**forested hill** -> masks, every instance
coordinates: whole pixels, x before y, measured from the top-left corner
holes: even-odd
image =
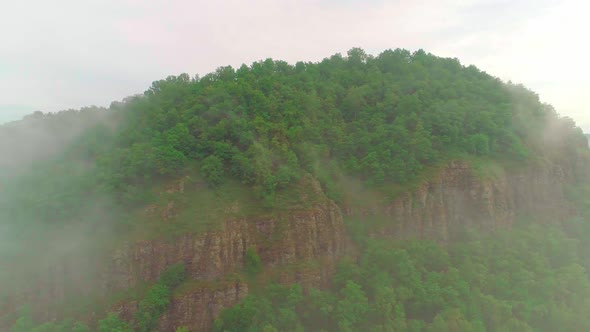
[[[0,126],[0,286],[0,328],[14,325],[13,331],[32,331],[33,321],[18,318],[16,307],[26,298],[46,314],[53,298],[61,296],[66,308],[67,292],[84,294],[84,301],[91,302],[92,281],[103,282],[96,292],[110,287],[97,269],[113,261],[110,250],[118,244],[201,231],[191,228],[201,221],[225,221],[225,211],[243,209],[248,217],[273,214],[304,196],[311,201],[307,193],[288,196],[305,178],[318,185],[322,204],[331,199],[329,215],[345,226],[339,209],[346,206],[349,192],[360,188],[391,196],[407,191],[430,171],[455,159],[474,161],[500,160],[519,165],[573,159],[588,152],[587,139],[571,118],[560,117],[551,106],[540,102],[538,96],[521,85],[508,84],[472,66],[465,67],[456,59],[440,58],[422,51],[388,50],[374,57],[355,47],[344,56],[337,54],[316,63],[300,62],[295,64],[269,59],[238,68],[222,67],[200,78],[183,74],[158,81],[142,94],[131,96],[106,108],[92,107],[49,114],[37,112],[19,121]],[[357,247],[367,266],[349,265],[332,284],[343,286],[307,306],[295,289],[298,306],[309,308],[322,304],[322,309],[300,314],[310,319],[321,313],[325,326],[359,331],[372,324],[360,318],[406,310],[410,319],[428,327],[447,305],[456,309],[442,318],[452,320],[458,312],[482,326],[498,326],[510,316],[513,297],[507,275],[490,276],[490,285],[476,285],[488,273],[480,266],[494,264],[503,269],[504,261],[485,250],[496,247],[493,241],[472,243],[451,261],[441,247],[419,244],[406,250],[380,243],[371,246],[365,237]],[[140,305],[134,323],[149,332],[167,308],[173,288],[184,281],[172,276],[174,287],[162,279]],[[559,274],[545,266],[528,269],[527,263],[545,258],[522,255],[515,258],[532,281],[517,274],[521,286],[543,295],[526,303],[523,313],[567,288],[561,284],[546,292],[537,291]],[[395,266],[403,257],[403,266],[414,266],[405,279],[395,276],[395,294],[404,304],[385,303],[368,290],[398,273],[391,269],[387,278],[372,269],[381,266]],[[550,244],[536,240],[546,233],[535,228],[535,239],[513,248],[501,246],[505,255],[521,252],[551,252],[551,246],[569,241],[559,232]],[[223,314],[219,330],[262,330],[253,325],[242,326],[239,317],[256,317],[238,307]],[[169,189],[169,183],[187,178],[193,181],[192,192]],[[260,259],[249,247],[244,259],[260,271]],[[585,283],[586,270],[575,268],[576,285]],[[473,303],[468,289],[472,283],[480,292]],[[464,264],[469,277],[460,280],[457,272]],[[108,316],[104,324],[122,324],[115,316]],[[297,317],[286,310],[284,326]],[[148,213],[153,206],[163,206],[164,213]],[[177,210],[176,220],[166,212],[170,206]],[[379,294],[393,298],[393,287]],[[580,265],[577,256],[563,261]],[[355,310],[359,298],[365,305],[363,310]],[[579,297],[566,308],[578,308]],[[76,318],[84,316],[81,309],[75,306]],[[429,277],[427,290],[419,280]],[[282,307],[269,305],[259,313]],[[103,314],[108,308],[86,310]],[[535,307],[535,315],[550,309]],[[65,287],[44,287],[54,282]],[[67,259],[70,265],[53,263]],[[430,265],[431,257],[442,262]],[[166,201],[165,193],[177,200]],[[146,235],[154,224],[156,232]],[[499,313],[489,319],[487,312]]]
[[[158,178],[173,177],[187,169],[197,167],[213,186],[231,177],[252,186],[259,197],[271,205],[276,192],[288,187],[307,172],[317,176],[328,189],[335,175],[344,175],[362,179],[368,186],[412,181],[427,165],[433,165],[449,156],[461,154],[519,159],[531,158],[542,153],[548,123],[552,124],[552,136],[559,136],[566,149],[574,149],[584,143],[584,136],[571,119],[558,117],[552,107],[539,102],[538,96],[521,86],[506,84],[472,66],[464,67],[455,59],[439,58],[423,51],[389,50],[372,57],[360,49],[351,49],[346,57],[336,54],[318,63],[299,62],[294,65],[269,59],[239,68],[221,67],[213,73],[193,78],[184,74],[156,82],[143,94],[112,103],[108,110],[95,108],[44,115],[37,113],[21,121],[0,127],[1,147],[0,170],[4,175],[22,167],[16,163],[42,159],[52,165],[35,164],[37,172],[29,172],[26,181],[17,185],[19,191],[34,190],[43,202],[40,210],[60,210],[42,215],[65,219],[72,218],[80,204],[76,199],[106,194],[116,196],[119,205],[142,202],[142,188]],[[34,202],[8,202],[11,210]],[[58,151],[48,162],[47,151]],[[55,195],[55,188],[63,186],[61,195]],[[46,169],[54,170],[50,180],[46,175]]]

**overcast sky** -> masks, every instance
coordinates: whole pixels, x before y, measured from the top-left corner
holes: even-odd
[[[590,30],[587,5],[583,1],[513,0],[435,0],[429,1],[411,0],[291,0],[208,1],[192,0],[36,0],[3,1],[0,7],[0,122],[16,119],[34,110],[53,111],[90,105],[108,106],[110,102],[146,90],[153,81],[173,74],[186,73],[203,75],[222,65],[237,66],[270,57],[294,63],[299,60],[318,61],[337,52],[345,54],[351,47],[361,47],[373,55],[390,48],[424,49],[436,55],[459,58],[464,64],[473,64],[494,76],[524,84],[540,94],[542,100],[555,106],[559,113],[573,117],[585,130],[590,131],[590,112],[586,112],[586,95],[590,90],[590,50],[587,34]]]

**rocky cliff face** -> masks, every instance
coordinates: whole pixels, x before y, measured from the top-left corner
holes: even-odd
[[[489,231],[514,223],[519,216],[530,216],[541,222],[560,221],[576,213],[566,200],[564,194],[564,185],[573,181],[573,171],[568,165],[558,164],[543,164],[500,173],[492,177],[483,178],[466,162],[457,161],[451,163],[432,180],[422,183],[417,190],[405,194],[391,202],[368,210],[357,211],[350,209],[346,210],[346,215],[379,215],[389,221],[376,231],[382,235],[397,237],[411,237],[433,239],[443,242],[450,241],[467,228]]]
[[[247,248],[255,248],[265,265],[271,266],[324,257],[336,259],[343,253],[344,233],[342,217],[338,208],[333,202],[328,202],[308,210],[280,216],[250,220],[244,219],[229,221],[224,224],[222,229],[205,233],[201,235],[187,234],[171,241],[165,240],[143,241],[129,245],[119,250],[114,259],[112,267],[109,271],[108,289],[124,289],[132,287],[139,281],[155,281],[168,266],[177,263],[183,263],[191,279],[211,280],[239,270],[243,267]]]
[[[310,209],[276,217],[234,220],[226,222],[222,229],[200,235],[188,234],[171,241],[162,240],[144,241],[129,245],[118,252],[109,271],[108,283],[105,288],[111,290],[132,288],[141,281],[153,282],[171,264],[184,263],[190,280],[199,282],[219,280],[233,272],[238,272],[244,267],[247,248],[255,248],[263,263],[266,267],[283,266],[295,263],[322,259],[322,269],[316,273],[324,274],[331,269],[344,252],[344,227],[339,208],[332,202],[327,202]],[[176,327],[187,326],[191,330],[201,331],[209,329],[214,319],[222,309],[236,303],[249,293],[247,285],[241,282],[230,282],[212,287],[202,286],[178,296],[173,299],[169,312],[162,318],[161,331],[174,331]],[[327,278],[294,269],[290,281],[317,287]],[[130,317],[137,304],[131,303],[118,308],[124,315]]]

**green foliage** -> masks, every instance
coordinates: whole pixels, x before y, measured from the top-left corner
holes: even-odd
[[[468,139],[467,144],[468,144],[467,151],[475,155],[483,155],[481,156],[489,155],[490,149],[490,144],[489,139],[486,135],[482,134],[475,134]]]
[[[16,321],[12,328],[11,328],[10,332],[29,332],[35,325],[35,324],[32,319],[30,312],[30,308],[26,307],[25,307],[20,310],[20,316]]]
[[[303,296],[301,287],[297,285],[289,287],[274,285],[270,285],[266,290],[263,297],[250,295],[241,303],[233,307],[223,311],[214,324],[214,331],[224,332],[251,331],[301,331],[302,327],[301,323],[297,314],[298,309],[303,305]]]
[[[290,296],[288,287],[271,286],[247,298],[244,302],[223,312],[216,324],[216,331],[258,331],[267,325],[280,331],[313,330],[338,331],[555,331],[587,331],[590,327],[587,313],[590,309],[590,277],[585,267],[588,247],[580,251],[580,243],[587,240],[590,230],[569,234],[564,231],[577,223],[573,221],[564,229],[547,225],[524,224],[492,235],[474,237],[443,247],[428,241],[395,242],[368,238],[358,260],[345,260],[340,263],[333,280],[334,290],[312,290],[305,296],[299,293]]]
[[[144,297],[139,303],[138,309],[134,316],[137,329],[141,332],[148,332],[155,331],[160,317],[168,308],[172,294],[172,290],[181,284],[185,280],[186,276],[184,265],[180,264],[176,264],[171,266],[161,274],[158,282],[150,288]]]
[[[106,318],[103,319],[98,322],[98,332],[133,332],[133,330],[128,323],[120,319],[117,314],[109,313]]]
[[[170,266],[160,275],[159,279],[159,283],[166,287],[170,289],[174,289],[180,285],[186,278],[186,273],[185,269],[184,264],[175,264]]]
[[[167,145],[156,147],[154,154],[154,160],[157,170],[157,175],[164,175],[171,176],[177,174],[185,165],[188,159],[181,152]]]
[[[223,180],[224,174],[224,167],[221,159],[214,155],[211,155],[203,160],[201,167],[201,171],[203,175],[212,186],[216,186],[220,184]]]
[[[143,300],[139,302],[139,306],[134,318],[135,318],[136,325],[139,331],[144,332],[150,332],[156,329],[160,315],[164,313],[170,302],[170,298],[171,294],[169,288],[159,283],[150,288]]]
[[[245,267],[248,274],[252,276],[256,275],[260,271],[262,267],[261,260],[258,254],[257,253],[255,248],[251,247],[250,247],[246,250],[245,263]]]
[[[252,302],[252,298],[247,298],[246,300],[232,308],[224,310],[214,323],[213,331],[220,332],[255,331],[255,329],[250,327],[253,323],[254,316],[258,313],[254,306],[258,305]]]
[[[365,317],[369,310],[369,306],[368,299],[360,286],[354,282],[349,280],[344,288],[340,291],[342,299],[336,303],[335,311],[335,315],[340,331],[354,331],[359,329],[362,321],[362,317]]]

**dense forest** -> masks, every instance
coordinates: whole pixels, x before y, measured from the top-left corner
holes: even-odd
[[[344,205],[352,194],[345,183],[351,178],[378,192],[387,193],[392,188],[409,189],[429,170],[453,159],[506,160],[523,163],[541,161],[548,154],[577,155],[588,146],[586,138],[571,119],[560,117],[551,106],[540,102],[538,96],[521,85],[505,83],[473,66],[465,67],[456,59],[440,58],[422,51],[388,50],[374,57],[355,47],[345,56],[337,54],[317,63],[299,62],[294,65],[269,59],[238,68],[222,67],[200,78],[183,74],[155,82],[147,91],[104,108],[92,107],[49,114],[37,112],[19,121],[0,126],[0,266],[32,261],[52,245],[52,241],[34,241],[74,231],[84,235],[124,238],[129,230],[143,225],[131,215],[138,208],[158,201],[153,189],[171,179],[189,175],[202,179],[208,191],[244,187],[254,194],[252,203],[267,211],[282,208],[282,196],[308,174],[317,179],[330,199]],[[215,324],[218,331],[298,331],[302,330],[379,331],[589,331],[590,285],[586,256],[589,215],[572,221],[569,228],[523,224],[510,231],[471,237],[447,247],[428,241],[392,242],[356,235],[359,257],[342,260],[329,289],[304,293],[300,287],[272,286],[255,291],[244,302],[224,312]],[[166,277],[145,294],[145,306],[130,325],[111,313],[98,324],[98,331],[152,331],[159,316],[165,311],[172,290],[184,277]],[[84,324],[71,321],[38,325],[24,307],[11,331],[88,331]],[[22,282],[19,269],[0,269],[0,281]]]
[[[271,206],[276,192],[288,187],[305,173],[316,174],[328,188],[339,174],[349,175],[375,186],[391,183],[406,183],[416,178],[425,167],[460,153],[521,159],[531,155],[531,149],[540,154],[541,134],[547,122],[559,118],[551,106],[540,103],[537,95],[520,86],[507,85],[472,66],[465,68],[457,60],[440,58],[418,51],[413,54],[404,50],[386,51],[375,57],[369,56],[360,49],[352,49],[346,57],[335,55],[319,63],[298,63],[294,66],[281,61],[268,60],[239,68],[223,67],[208,75],[192,78],[185,74],[155,82],[143,95],[130,97],[122,102],[114,102],[108,110],[95,108],[52,114],[34,114],[22,123],[2,126],[2,164],[3,188],[18,191],[13,195],[3,195],[1,204],[9,219],[31,219],[23,210],[34,213],[28,206],[42,212],[47,222],[61,222],[76,218],[76,213],[86,208],[89,198],[107,194],[124,206],[146,202],[145,187],[158,179],[175,176],[189,168],[196,168],[213,187],[230,177],[251,186],[257,194]],[[65,147],[59,153],[35,163],[33,169],[11,182],[7,175],[22,169],[3,160],[26,160],[52,150],[56,146]],[[559,122],[561,135],[571,135],[565,148],[576,149],[584,137],[571,119],[563,118]],[[34,126],[45,126],[47,133],[60,132],[48,142],[42,135],[31,140],[29,131],[42,132]],[[334,197],[338,198],[337,188],[329,188]],[[70,139],[71,144],[59,144]]]

